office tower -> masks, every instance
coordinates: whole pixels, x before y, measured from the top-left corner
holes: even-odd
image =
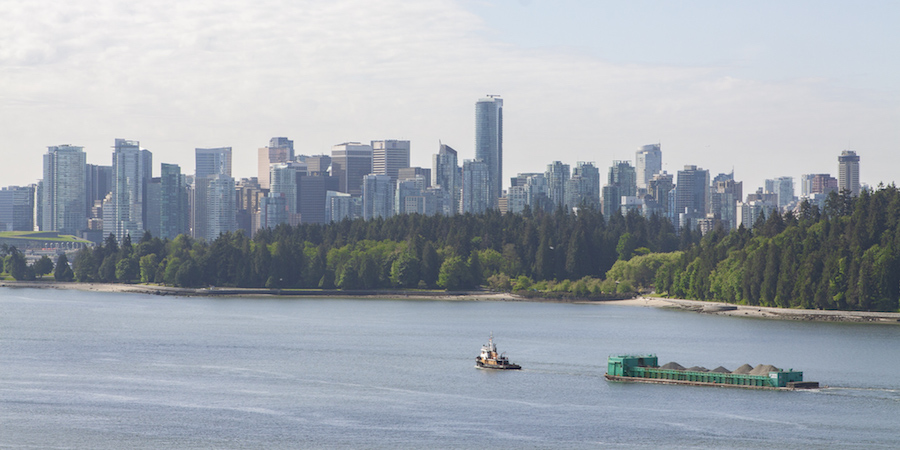
[[[331,222],[338,222],[345,219],[352,220],[362,217],[362,201],[360,197],[351,196],[350,194],[334,191],[328,191],[326,195],[326,215]]]
[[[458,213],[460,206],[460,192],[462,185],[458,163],[458,156],[456,150],[445,144],[440,144],[439,152],[433,156],[432,185],[441,189],[442,203],[440,210],[443,215],[450,215]]]
[[[297,210],[300,216],[300,222],[306,224],[312,223],[317,224],[324,224],[328,222],[326,214],[326,195],[327,191],[337,191],[339,181],[337,178],[325,173],[318,172],[314,173],[298,172],[297,183]]]
[[[815,194],[828,194],[829,192],[838,190],[838,180],[828,174],[803,174],[801,177],[801,196],[805,197],[809,197]]]
[[[237,229],[244,231],[247,236],[253,237],[257,229],[259,229],[257,213],[259,209],[261,198],[265,196],[266,192],[260,187],[257,176],[249,178],[242,178],[236,185],[236,211]]]
[[[288,222],[287,200],[282,194],[269,192],[267,196],[259,198],[259,207],[256,213],[258,215],[257,224],[252,234],[255,235],[257,230],[274,228],[280,224]]]
[[[677,181],[675,189],[676,195],[675,209],[674,214],[688,214],[694,217],[705,217],[707,211],[709,179],[709,174],[707,170],[704,170],[694,165],[686,165],[683,170],[677,172]]]
[[[21,187],[17,186],[4,187],[0,191],[0,231],[34,231],[34,212],[35,186],[29,186]]]
[[[316,155],[312,156],[306,156],[301,160],[307,164],[309,174],[324,174],[328,172],[331,166],[332,160],[331,156],[325,155]]]
[[[87,214],[85,182],[86,156],[82,147],[64,145],[48,147],[48,151],[43,158],[43,191],[42,208],[43,222],[40,227],[44,231],[56,231],[68,235],[76,235],[87,226]]]
[[[394,203],[394,210],[398,214],[405,214],[418,212],[420,206],[416,200],[412,200],[410,204],[412,211],[407,211],[407,197],[414,197],[421,198],[427,188],[425,178],[421,176],[410,178],[396,180],[395,196]]]
[[[647,188],[649,182],[652,178],[654,174],[658,173],[662,168],[660,144],[643,145],[636,153],[635,165],[636,173],[636,184],[638,188]]]
[[[372,173],[373,163],[373,151],[371,145],[354,142],[349,142],[332,146],[332,175],[338,177],[339,181],[339,186],[338,190],[353,195],[361,195],[362,189],[363,177],[368,174]]]
[[[423,177],[425,181],[425,188],[431,187],[431,169],[419,167],[406,167],[408,168],[403,168],[398,171],[398,180],[402,180],[411,179],[415,178],[419,176]]]
[[[268,189],[270,181],[269,178],[270,173],[269,164],[282,163],[293,161],[295,157],[294,152],[293,141],[283,137],[274,137],[270,139],[269,145],[258,149],[258,172],[257,176],[260,186],[264,189]]]
[[[559,161],[555,161],[548,165],[545,174],[548,181],[549,189],[549,198],[554,208],[565,205],[566,195],[566,184],[570,176],[570,166]]]
[[[502,193],[503,133],[503,100],[493,95],[489,95],[485,98],[479,99],[476,103],[476,125],[475,129],[476,135],[475,158],[484,162],[488,169],[487,197],[491,200],[487,208],[496,208],[498,199]]]
[[[160,236],[161,212],[161,178],[151,178],[147,183],[145,187],[145,208],[148,212],[145,216],[144,227],[145,231],[149,232],[153,236]]]
[[[373,169],[372,173],[379,175],[389,175],[394,182],[398,179],[398,169],[410,167],[410,141],[406,140],[379,140],[370,142],[373,150]]]
[[[461,213],[481,214],[492,206],[489,185],[491,183],[490,176],[490,169],[487,163],[479,160],[464,160],[463,167],[463,175],[461,209]]]
[[[142,235],[144,230],[146,186],[150,178],[152,160],[152,156],[149,151],[141,149],[138,141],[116,139],[113,157],[113,179],[112,194],[103,204],[103,232],[105,237],[112,233],[120,243],[126,235],[130,235],[136,242]]]
[[[858,196],[860,191],[859,166],[859,157],[855,151],[848,150],[844,150],[838,158],[839,163],[838,186],[840,191],[848,190],[854,196]]]
[[[192,212],[193,219],[192,228],[194,237],[211,241],[215,240],[221,233],[236,231],[235,184],[232,175],[232,147],[222,147],[220,148],[195,148],[195,154],[196,170],[194,178],[194,184]]]
[[[101,218],[92,216],[92,211],[93,207],[97,201],[102,201],[112,190],[112,166],[107,166],[90,164],[86,164],[85,173],[86,204],[87,210],[87,217],[97,219]]]
[[[604,217],[608,220],[620,210],[621,202],[622,197],[618,186],[614,184],[608,184],[602,187],[602,200],[601,211]]]
[[[709,211],[713,216],[714,219],[721,221],[726,230],[736,228],[738,224],[736,206],[740,202],[743,197],[742,192],[742,182],[735,182],[732,175],[723,178],[723,174],[716,177],[710,190],[710,202]]]
[[[791,203],[794,199],[793,177],[778,177],[778,178],[765,180],[765,191],[776,195],[777,200],[776,201],[779,208],[783,208]]]
[[[572,170],[572,174],[566,186],[566,198],[565,203],[570,207],[577,207],[583,205],[597,209],[599,209],[600,203],[600,180],[599,169],[589,162],[577,162],[575,166]]]
[[[363,177],[362,194],[363,216],[365,220],[369,220],[380,217],[387,218],[393,216],[394,198],[394,184],[391,180],[390,176],[386,175],[369,174]]]
[[[190,215],[187,184],[184,176],[181,172],[180,165],[162,163],[161,168],[159,202],[159,233],[155,235],[163,239],[173,239],[181,234],[190,234],[189,224],[190,220]]]
[[[300,223],[298,195],[299,183],[298,179],[301,174],[306,175],[308,166],[304,163],[292,162],[280,163],[270,165],[270,186],[269,191],[285,198],[288,217],[288,222],[292,225],[296,225]]]

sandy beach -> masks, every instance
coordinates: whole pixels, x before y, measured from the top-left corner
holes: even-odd
[[[0,287],[21,288],[60,289],[100,292],[137,293],[156,295],[195,296],[273,296],[281,295],[294,297],[329,298],[347,297],[380,299],[410,299],[456,301],[519,301],[542,302],[575,302],[579,303],[679,309],[699,313],[765,319],[834,322],[900,324],[900,313],[882,312],[841,311],[775,308],[657,297],[640,297],[624,300],[606,300],[600,301],[527,298],[513,294],[484,291],[451,292],[435,291],[357,291],[283,290],[227,288],[206,288],[196,289],[136,284],[119,284],[40,281],[26,282],[2,281]]]

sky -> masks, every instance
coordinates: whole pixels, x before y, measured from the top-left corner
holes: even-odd
[[[256,176],[256,151],[276,135],[294,139],[297,154],[328,154],[335,143],[389,139],[410,139],[412,165],[428,167],[441,142],[457,149],[462,160],[474,158],[474,103],[491,93],[504,98],[504,187],[515,173],[543,171],[551,161],[593,161],[604,175],[612,160],[632,160],[640,145],[661,143],[664,169],[672,174],[690,163],[716,174],[733,170],[748,194],[769,178],[793,175],[798,195],[801,173],[837,173],[837,156],[847,148],[860,154],[860,180],[873,186],[896,181],[900,139],[900,1],[751,1],[333,0],[150,0],[143,2],[115,0],[0,0],[0,186],[31,184],[42,178],[42,156],[50,145],[83,145],[90,163],[109,165],[115,138],[136,140],[153,153],[155,176],[161,162],[180,164],[184,173],[194,173],[194,148],[232,147],[235,177]]]

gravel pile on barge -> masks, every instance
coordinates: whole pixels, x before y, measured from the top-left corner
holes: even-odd
[[[803,382],[803,373],[799,371],[780,369],[772,365],[759,364],[755,367],[745,364],[732,371],[720,366],[711,371],[701,366],[686,368],[675,362],[670,362],[662,366],[658,366],[658,358],[654,355],[621,355],[608,357],[608,370],[605,376],[609,381],[629,381],[670,384],[684,384],[706,386],[719,386],[786,390],[819,388],[818,382]]]

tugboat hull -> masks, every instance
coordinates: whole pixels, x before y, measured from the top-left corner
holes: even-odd
[[[480,361],[476,361],[476,367],[481,369],[502,370],[520,370],[522,366],[515,364],[498,364],[484,363]]]

